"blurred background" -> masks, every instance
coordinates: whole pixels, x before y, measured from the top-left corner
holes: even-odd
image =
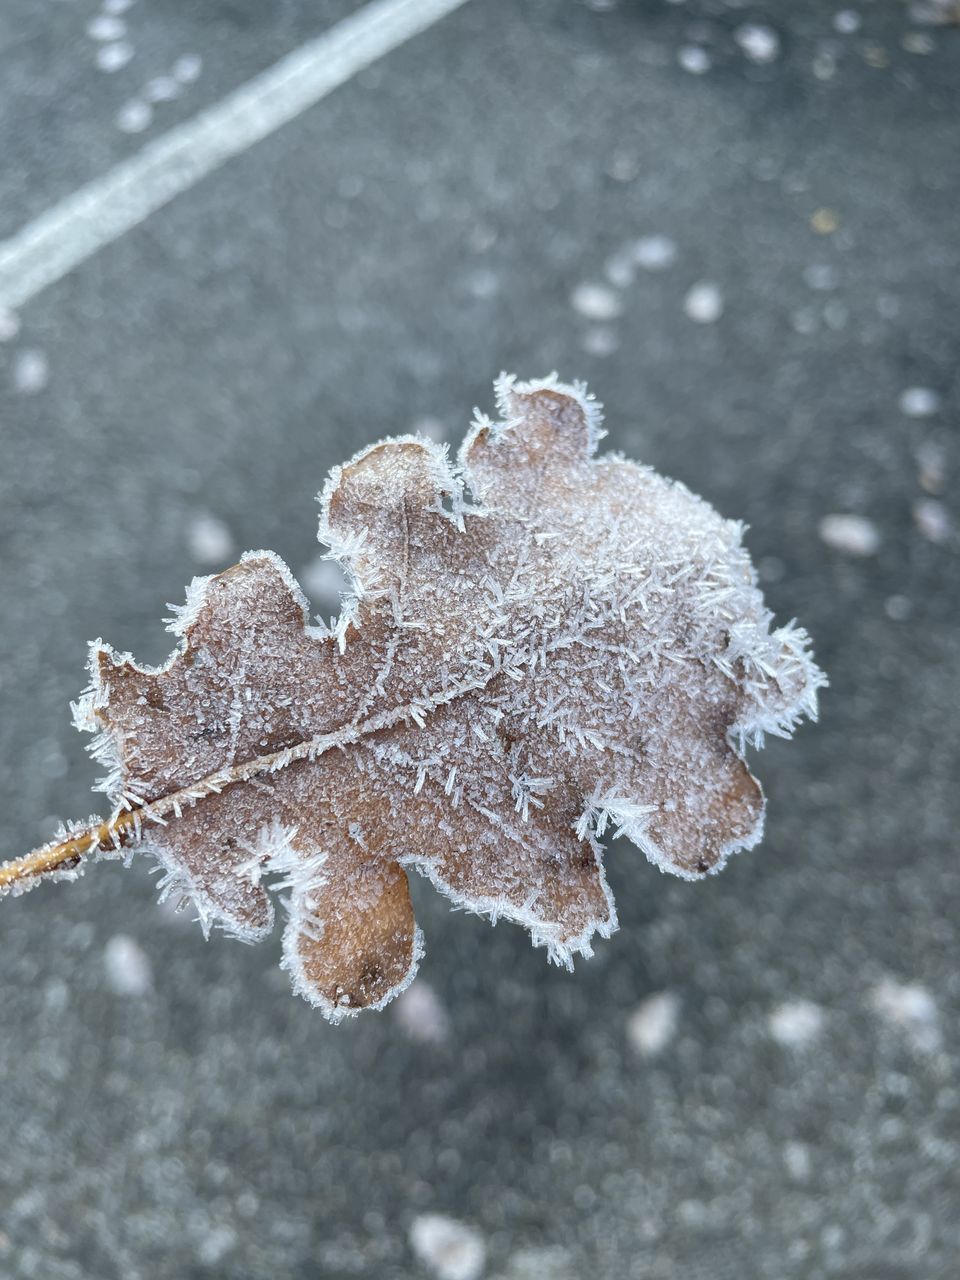
[[[290,993],[275,941],[246,949],[157,906],[149,867],[106,865],[0,906],[0,1276],[5,1280],[401,1280],[611,1280],[955,1277],[960,1256],[958,725],[957,402],[960,14],[955,3],[560,0],[282,1],[7,0],[0,11],[0,480],[2,858],[21,854],[102,800],[67,706],[85,684],[86,641],[98,636],[155,663],[171,646],[161,621],[193,575],[222,569],[247,548],[275,548],[325,616],[337,609],[337,576],[317,557],[315,496],[329,467],[383,434],[416,430],[456,444],[499,370],[585,379],[606,405],[610,444],[689,484],[728,516],[742,518],[771,607],[806,624],[830,679],[821,721],[753,761],[770,801],[766,842],[699,887],[663,877],[632,848],[614,846],[606,859],[622,929],[573,975],[549,969],[521,930],[455,913],[423,882],[413,885],[428,952],[417,983],[393,1007],[334,1028]],[[258,141],[248,124],[269,97],[260,75],[296,50],[320,86]],[[237,90],[248,116],[217,110]],[[177,128],[183,154],[155,150]]]

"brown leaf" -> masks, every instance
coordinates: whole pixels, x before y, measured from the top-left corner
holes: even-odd
[[[610,830],[626,835],[661,869],[695,880],[760,838],[765,802],[743,761],[745,746],[771,732],[788,736],[803,714],[814,716],[821,675],[808,653],[806,634],[792,626],[773,631],[737,526],[682,487],[617,456],[593,458],[600,433],[598,408],[582,388],[501,378],[496,387],[501,422],[478,417],[454,466],[441,446],[409,436],[376,444],[333,472],[322,496],[321,535],[354,587],[334,631],[309,626],[306,602],[284,564],[270,552],[250,553],[224,574],[194,581],[173,624],[181,646],[161,668],[145,668],[99,643],[92,648],[92,685],[77,709],[78,725],[99,731],[94,751],[111,766],[104,787],[123,813],[121,843],[141,842],[165,867],[164,892],[192,897],[205,928],[214,922],[248,942],[268,934],[274,919],[263,877],[278,874],[288,895],[283,958],[296,990],[334,1021],[363,1007],[381,1007],[412,979],[422,950],[403,868],[416,867],[458,906],[522,923],[553,960],[567,965],[617,926],[599,842]]]

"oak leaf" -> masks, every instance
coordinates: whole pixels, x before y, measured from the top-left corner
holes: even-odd
[[[310,626],[306,600],[284,564],[271,552],[252,552],[222,574],[194,580],[172,624],[180,646],[162,667],[148,668],[98,642],[91,648],[91,686],[75,709],[77,726],[97,732],[92,750],[110,769],[102,784],[115,806],[114,818],[65,837],[1,884],[19,888],[44,871],[67,872],[88,851],[102,856],[137,847],[154,855],[165,869],[162,892],[192,899],[205,931],[214,923],[246,942],[264,938],[275,923],[266,878],[279,876],[288,909],[282,952],[295,989],[334,1022],[365,1007],[380,1008],[412,980],[423,949],[408,893],[407,868],[416,868],[459,907],[523,924],[552,960],[566,965],[616,928],[615,909],[600,860],[604,835],[625,835],[664,871],[697,880],[761,838],[763,794],[744,763],[744,749],[770,733],[789,735],[803,714],[816,718],[816,691],[824,682],[798,626],[772,629],[738,526],[685,489],[619,456],[593,457],[601,433],[599,408],[583,387],[502,377],[497,383],[498,423],[478,415],[454,465],[440,445],[409,435],[374,444],[332,473],[322,494],[321,539],[346,571],[352,588],[334,625]]]

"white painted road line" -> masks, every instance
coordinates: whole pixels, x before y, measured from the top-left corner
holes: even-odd
[[[199,114],[144,146],[138,153],[59,202],[0,245],[0,307],[15,310],[227,161],[288,123],[366,67],[461,6],[467,0],[375,0]]]

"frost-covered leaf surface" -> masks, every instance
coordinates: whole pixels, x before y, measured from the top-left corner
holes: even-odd
[[[604,836],[624,834],[660,869],[691,880],[720,869],[729,855],[760,840],[764,799],[742,756],[769,733],[787,737],[803,715],[815,716],[820,674],[796,625],[774,628],[741,539],[742,530],[685,489],[620,456],[597,456],[601,411],[583,387],[502,377],[496,386],[498,420],[478,414],[455,463],[437,443],[410,435],[374,444],[333,472],[323,492],[320,535],[351,584],[339,618],[329,627],[310,626],[305,598],[278,556],[255,551],[220,575],[195,580],[171,624],[181,644],[165,665],[150,669],[98,642],[91,653],[92,684],[75,711],[79,726],[98,732],[93,751],[110,768],[103,785],[117,806],[137,809],[139,842],[163,865],[163,895],[193,899],[205,929],[214,923],[247,942],[262,939],[275,923],[270,883],[285,893],[284,960],[295,990],[333,1019],[387,1002],[411,981],[422,953],[406,873],[414,867],[459,907],[522,924],[553,961],[569,966],[617,925],[601,859]]]

